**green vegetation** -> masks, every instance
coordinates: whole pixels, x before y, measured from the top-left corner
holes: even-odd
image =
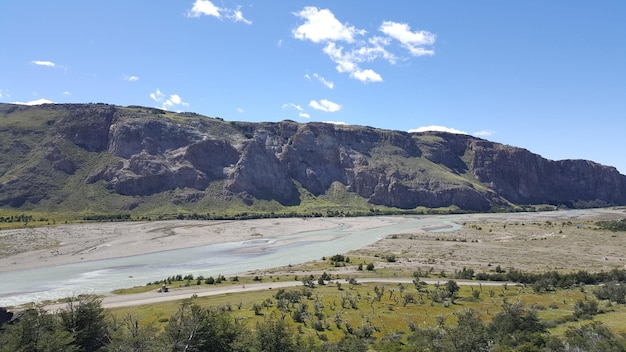
[[[596,225],[601,229],[613,231],[626,231],[626,218],[620,220],[600,221],[596,222]]]
[[[84,297],[78,301],[71,301],[57,313],[50,313],[39,307],[26,309],[15,323],[0,327],[0,351],[294,351],[614,351],[626,351],[625,305],[587,295],[583,286],[555,290],[549,293],[538,293],[528,286],[462,286],[452,280],[432,285],[408,285],[393,283],[360,283],[353,279],[341,285],[345,280],[325,274],[321,284],[305,285],[298,288],[258,291],[190,299],[147,306],[103,310],[97,298]]]

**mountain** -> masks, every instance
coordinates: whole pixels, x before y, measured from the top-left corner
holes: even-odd
[[[231,122],[192,113],[177,113],[137,106],[122,107],[103,104],[51,104],[36,106],[0,104],[0,208],[30,211],[76,213],[80,214],[133,212],[139,214],[188,212],[217,213],[256,211],[286,211],[290,209],[323,211],[435,208],[445,207],[470,211],[485,211],[514,208],[521,205],[544,204],[581,206],[626,204],[626,177],[613,168],[584,160],[551,161],[523,149],[492,142],[471,136],[438,132],[410,133],[369,127],[286,121],[274,123]]]

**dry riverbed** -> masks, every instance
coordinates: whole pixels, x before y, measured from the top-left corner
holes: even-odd
[[[625,209],[596,209],[579,211],[562,211],[535,213],[479,214],[441,216],[441,222],[452,222],[462,225],[461,229],[447,232],[433,232],[447,225],[430,228],[418,227],[393,235],[352,253],[354,255],[380,259],[378,265],[403,271],[419,269],[449,272],[467,267],[479,271],[488,271],[499,265],[503,268],[513,267],[523,270],[585,270],[592,271],[622,268],[626,265],[626,235],[598,229],[595,223],[600,220],[625,218]],[[122,257],[174,249],[220,243],[245,241],[253,239],[275,238],[301,232],[335,228],[342,225],[357,229],[369,229],[404,220],[400,217],[361,217],[357,218],[311,218],[265,219],[238,221],[170,221],[76,224],[0,231],[0,272],[11,271],[100,259]],[[387,255],[395,256],[395,263],[384,260]]]

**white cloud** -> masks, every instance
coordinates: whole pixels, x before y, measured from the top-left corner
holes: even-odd
[[[369,47],[363,47],[358,50],[362,52],[362,56],[368,57],[369,61],[372,61],[380,57],[386,60],[391,64],[395,64],[398,59],[395,54],[388,51],[385,47],[391,44],[391,39],[387,37],[376,36],[368,39]]]
[[[64,95],[68,96],[72,95],[72,93],[68,91],[64,91],[63,94]]]
[[[367,70],[357,70],[351,73],[351,76],[363,82],[382,82],[383,80],[381,76],[377,73],[374,71],[370,69],[365,69]]]
[[[360,68],[365,63],[372,62],[378,59],[386,60],[390,64],[396,64],[399,59],[397,55],[387,49],[394,39],[399,41],[402,47],[406,48],[412,56],[434,55],[434,50],[428,48],[433,45],[436,39],[435,35],[427,31],[420,31],[412,32],[408,24],[389,21],[384,21],[379,29],[385,36],[374,36],[364,39],[360,38],[368,33],[351,25],[341,23],[330,10],[313,7],[306,7],[301,11],[293,14],[305,22],[291,31],[295,39],[308,40],[317,44],[324,44],[323,51],[336,65],[336,70],[341,73],[348,73],[353,78],[365,83],[370,82],[383,82],[382,76],[371,68]],[[343,41],[347,47],[336,44]]]
[[[342,121],[323,121],[321,122],[326,123],[338,125],[347,125],[347,123]]]
[[[124,78],[124,80],[132,82],[138,81],[139,79],[139,77],[135,76],[134,75],[130,76],[125,75]]]
[[[355,36],[365,34],[365,30],[359,30],[352,26],[343,24],[337,20],[332,12],[327,9],[319,9],[316,7],[308,6],[301,11],[293,14],[305,20],[305,23],[296,28],[292,32],[295,38],[303,40],[308,39],[315,43],[319,43],[331,41],[345,41],[350,43],[355,40]]]
[[[156,92],[150,94],[150,97],[154,100],[158,102],[161,102],[165,96],[163,93],[161,93],[160,89],[157,89]]]
[[[188,17],[199,17],[203,15],[212,16],[220,18],[220,9],[216,6],[209,0],[196,0],[192,8],[188,13]]]
[[[2,98],[2,90],[0,90],[0,98]]]
[[[287,103],[282,105],[282,109],[292,108],[298,111],[298,116],[301,118],[303,118],[307,119],[311,117],[310,116],[305,110],[302,106],[292,103]]]
[[[45,99],[42,98],[37,100],[26,102],[13,102],[13,104],[26,105],[31,105],[29,106],[35,105],[50,104],[54,104],[55,102]]]
[[[343,47],[339,47],[334,43],[328,43],[322,51],[329,56],[331,60],[337,64],[336,68],[338,72],[343,73],[349,73],[355,71],[358,67],[356,63],[357,60],[350,53],[344,54]]]
[[[242,22],[250,25],[252,22],[244,17],[244,16],[239,5],[236,9],[222,8],[217,6],[208,0],[196,0],[193,5],[192,9],[188,11],[187,16],[193,18],[203,16],[211,16],[215,17],[219,19],[224,18],[231,20],[235,22]]]
[[[334,83],[331,81],[326,80],[325,78],[316,73],[313,73],[313,77],[325,86],[330,89],[334,89]],[[307,74],[305,74],[305,78],[310,79],[312,79],[312,77]]]
[[[313,108],[314,109],[326,112],[335,112],[340,111],[342,107],[338,104],[330,101],[326,99],[323,99],[318,102],[319,101],[312,100],[310,101],[309,106]]]
[[[162,104],[161,108],[165,110],[169,110],[170,108],[183,107],[188,107],[189,105],[188,103],[183,101],[181,97],[177,94],[171,94],[167,100],[166,95],[159,90],[158,88],[155,92],[150,94],[151,98],[158,103]]]
[[[305,110],[299,105],[292,103],[286,103],[288,104],[283,104],[282,107],[284,109],[291,107],[301,112]]]
[[[424,126],[413,129],[408,130],[409,133],[433,131],[440,132],[444,132],[458,134],[465,134],[465,135],[469,134],[465,132],[460,130],[443,126],[435,125],[432,125],[428,126]]]
[[[238,108],[240,107],[236,108],[236,111],[239,113],[243,113],[246,111],[242,108]]]
[[[480,130],[482,131],[477,131],[471,134],[474,136],[481,137],[487,137],[492,135],[496,132],[495,131],[487,130]]]
[[[427,31],[423,31],[411,32],[409,24],[404,23],[400,23],[389,21],[385,21],[380,27],[380,31],[392,38],[397,40],[414,56],[434,55],[434,50],[424,48],[424,46],[429,46],[434,44],[436,39],[435,35]]]
[[[244,17],[240,9],[240,7],[239,6],[236,10],[228,11],[231,13],[227,16],[231,19],[236,22],[242,22],[246,24],[251,25],[252,23],[251,21],[245,18]]]
[[[344,53],[343,47],[339,47],[334,43],[330,43],[322,50],[337,64],[336,68],[339,73],[349,73],[351,77],[363,82],[383,82],[382,76],[371,69],[361,69],[358,64],[360,62],[366,61],[371,59],[367,50],[360,50]]]
[[[51,67],[56,67],[56,64],[53,62],[49,61],[37,60],[33,60],[35,61],[31,61],[31,63],[38,66]]]

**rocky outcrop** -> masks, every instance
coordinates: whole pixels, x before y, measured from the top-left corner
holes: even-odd
[[[499,144],[465,135],[441,133],[410,133],[365,127],[314,123],[302,124],[291,121],[272,123],[228,122],[191,113],[178,114],[144,107],[119,107],[101,104],[48,105],[37,107],[28,107],[0,104],[0,140],[11,138],[11,143],[0,143],[0,150],[7,151],[0,156],[0,205],[16,207],[48,199],[63,203],[61,191],[69,183],[87,189],[103,187],[122,197],[134,197],[128,208],[136,207],[143,198],[173,192],[169,201],[178,206],[212,197],[220,197],[222,201],[236,198],[251,206],[258,200],[276,201],[284,206],[301,204],[304,192],[313,197],[323,197],[339,189],[355,195],[372,204],[405,209],[454,206],[467,210],[484,211],[513,204],[573,204],[577,202],[598,202],[602,204],[626,204],[626,178],[614,168],[583,160],[551,161],[523,149]],[[17,126],[2,122],[17,114],[27,114],[34,117],[29,126]]]

